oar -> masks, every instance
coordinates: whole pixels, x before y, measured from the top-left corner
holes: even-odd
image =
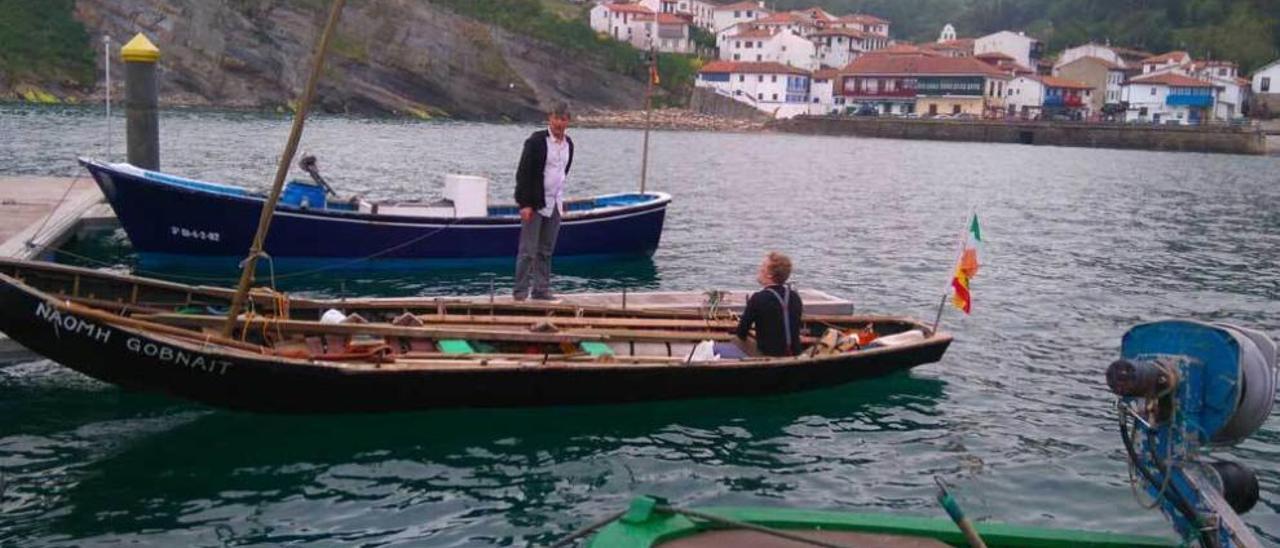
[[[935,481],[939,488],[937,500],[964,535],[971,548],[988,548],[981,538],[973,525],[963,512],[958,503],[950,493],[945,483],[941,477],[935,476]]]

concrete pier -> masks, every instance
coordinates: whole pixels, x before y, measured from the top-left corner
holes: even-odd
[[[1253,125],[1231,126],[1165,126],[1132,124],[1030,121],[939,120],[878,117],[799,116],[793,119],[770,122],[769,127],[779,131],[802,134],[854,136],[880,138],[983,142],[1057,146],[1221,153],[1259,155],[1267,153],[1267,140],[1262,128]]]
[[[48,250],[55,249],[87,226],[108,228],[115,225],[115,218],[94,181],[86,176],[78,179],[32,176],[0,176],[0,255],[24,259],[49,258]]]

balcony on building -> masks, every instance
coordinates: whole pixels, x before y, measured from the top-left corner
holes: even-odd
[[[1171,88],[1166,100],[1166,105],[1173,106],[1208,107],[1212,106],[1214,102],[1214,98],[1212,94],[1212,88]]]

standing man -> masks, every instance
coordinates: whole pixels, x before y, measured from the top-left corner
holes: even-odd
[[[513,296],[516,301],[522,301],[531,296],[533,300],[555,301],[550,289],[551,261],[563,213],[563,198],[566,181],[574,157],[574,144],[566,133],[571,117],[568,105],[560,102],[548,114],[548,129],[535,132],[525,141],[516,177],[515,200],[519,208],[521,223]]]

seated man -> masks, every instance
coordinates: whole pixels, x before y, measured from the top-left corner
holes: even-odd
[[[761,354],[768,356],[795,356],[801,352],[800,340],[803,306],[800,295],[785,285],[791,273],[791,261],[786,255],[771,251],[761,264],[757,278],[763,289],[750,296],[735,333],[744,342],[753,326],[756,333],[756,344]]]

